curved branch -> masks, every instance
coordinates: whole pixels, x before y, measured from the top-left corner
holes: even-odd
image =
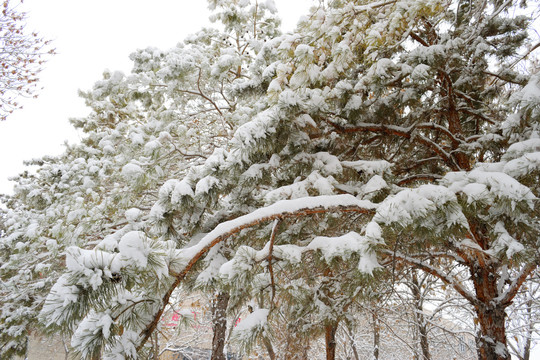
[[[268,268],[271,279],[271,286],[272,290],[271,301],[272,305],[274,303],[275,293],[276,292],[275,287],[275,281],[272,263],[273,255],[273,250],[275,239],[279,225],[281,221],[278,219],[274,221],[274,226],[273,224],[272,231],[270,240],[269,253],[267,258],[268,264]]]
[[[517,294],[521,287],[525,281],[533,271],[537,268],[537,265],[534,261],[525,265],[522,269],[519,274],[514,280],[506,291],[494,300],[498,301],[504,305],[509,305]]]
[[[351,195],[332,195],[326,196],[307,197],[291,200],[283,200],[266,207],[255,210],[251,213],[220,224],[216,228],[201,239],[197,245],[181,250],[178,259],[185,264],[177,269],[171,269],[170,273],[174,275],[175,279],[162,299],[162,306],[154,316],[152,321],[140,334],[141,339],[136,351],[139,351],[154,332],[173,292],[180,284],[194,266],[210,249],[244,229],[256,226],[262,223],[274,220],[281,220],[289,218],[301,217],[332,212],[355,213],[374,215],[377,206],[370,201],[360,200]]]
[[[442,177],[443,176],[432,174],[416,174],[414,175],[408,176],[404,178],[399,180],[397,183],[398,186],[402,186],[410,183],[416,181],[427,181],[434,182],[441,179]]]
[[[390,250],[382,249],[381,251],[385,254],[391,256],[395,259],[397,259],[410,265],[415,266],[423,271],[432,275],[439,279],[448,285],[452,286],[457,292],[473,305],[478,304],[478,299],[466,289],[457,281],[449,276],[444,272],[434,267],[427,264],[420,260],[415,259],[409,256]]]
[[[462,142],[454,136],[450,130],[444,128],[444,127],[429,123],[422,123],[411,126],[407,128],[393,125],[378,124],[372,123],[365,123],[359,124],[353,127],[344,127],[328,119],[323,119],[340,133],[370,132],[381,133],[402,137],[408,139],[414,139],[438,155],[454,171],[461,170],[449,153],[447,152],[436,143],[421,134],[413,134],[413,131],[417,128],[431,129],[441,131],[444,129],[443,134],[447,135],[453,141]]]

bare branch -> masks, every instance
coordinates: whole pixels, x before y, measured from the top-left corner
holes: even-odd
[[[385,254],[389,255],[398,260],[408,264],[416,267],[438,278],[445,283],[451,286],[461,295],[472,304],[478,304],[478,299],[466,289],[462,286],[460,282],[450,276],[440,269],[434,267],[412,257],[401,253],[385,249],[380,250]]]

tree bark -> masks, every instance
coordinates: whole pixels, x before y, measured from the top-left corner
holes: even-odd
[[[326,354],[326,360],[335,360],[336,346],[336,339],[335,339],[337,328],[337,322],[325,326],[325,332]]]
[[[505,319],[506,315],[504,306],[499,305],[497,306],[481,304],[475,308],[476,310],[480,329],[477,338],[478,360],[510,360],[511,358],[507,348],[507,344],[505,324]]]
[[[271,360],[275,360],[275,352],[274,352],[272,344],[268,338],[264,338],[263,341],[263,343]]]
[[[152,353],[153,359],[154,360],[159,360],[159,345],[158,334],[156,331],[153,335],[153,344],[152,349],[153,355]]]
[[[229,300],[229,294],[226,292],[219,292],[213,303],[212,309],[213,325],[213,332],[212,349],[211,360],[226,360],[224,349],[226,336],[227,322],[226,312]]]
[[[419,338],[420,346],[422,353],[422,360],[430,360],[431,358],[429,347],[428,337],[427,330],[427,326],[424,315],[423,310],[423,301],[421,291],[421,285],[418,279],[417,272],[413,269],[411,279],[412,284],[411,289],[413,296],[415,311],[415,320]]]
[[[355,360],[359,360],[359,357],[357,349],[355,343],[352,330],[349,323],[345,323],[347,324],[346,329],[347,335],[349,339],[349,342],[355,358]]]
[[[418,328],[420,340],[420,344],[422,352],[422,360],[430,360],[431,358],[430,352],[429,349],[429,344],[427,334],[427,330],[425,322],[424,315],[423,314],[419,314],[417,318],[418,324]]]
[[[479,328],[476,339],[477,351],[479,360],[511,360],[507,345],[505,322],[506,315],[505,310],[508,305],[497,299],[499,295],[497,284],[499,278],[496,264],[486,262],[483,258],[479,257],[470,268],[471,275],[477,300],[477,302],[474,306],[478,322]]]
[[[509,288],[502,295],[499,286],[501,279],[501,269],[502,263],[495,261],[483,252],[474,251],[469,253],[462,253],[467,259],[470,274],[474,288],[476,298],[472,303],[476,312],[479,328],[476,339],[478,360],[511,360],[506,337],[506,309],[510,304],[519,289],[536,265],[530,264],[524,265],[520,272],[520,275],[515,278]],[[488,225],[476,219],[469,222],[471,230],[472,238],[482,249],[489,250],[492,239],[488,236]]]
[[[532,317],[532,312],[533,300],[531,297],[527,302],[527,319],[528,323],[527,336],[525,343],[524,349],[523,360],[530,360],[530,353],[533,333],[534,331],[534,323]]]
[[[69,349],[65,339],[64,335],[61,335],[61,338],[65,354],[65,358],[63,359],[68,360],[69,358]]]
[[[380,322],[376,313],[377,312],[372,312],[373,330],[373,358],[374,360],[378,360],[379,359],[380,349]]]

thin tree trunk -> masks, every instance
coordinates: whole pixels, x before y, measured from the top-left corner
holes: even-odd
[[[263,343],[271,360],[275,360],[275,352],[274,352],[272,344],[268,338],[264,338],[263,341]]]
[[[347,323],[346,330],[348,338],[349,338],[349,342],[355,358],[355,360],[359,360],[359,356],[358,353],[355,343],[352,330],[351,329],[350,324]]]
[[[212,348],[211,360],[226,360],[224,352],[225,341],[226,337],[227,323],[226,311],[228,306],[229,298],[229,294],[226,292],[219,292],[212,306],[213,333]]]
[[[153,335],[152,340],[153,338],[153,350],[152,348],[153,354],[153,360],[159,360],[159,349],[158,334],[156,331]]]
[[[533,300],[531,297],[527,302],[527,319],[529,323],[528,326],[529,324],[527,331],[527,337],[525,343],[524,349],[523,360],[530,360],[530,353],[532,342],[532,337],[534,330],[534,324],[532,318],[532,312]]]
[[[65,354],[65,358],[63,359],[68,360],[69,358],[69,349],[67,344],[63,335],[61,335],[61,338]]]
[[[336,337],[335,339],[337,328],[337,321],[336,323],[330,324],[325,326],[325,332],[326,354],[326,360],[335,360],[336,346]]]
[[[25,354],[24,359],[26,360],[28,359],[29,347],[29,339],[30,335],[28,332],[25,340]]]
[[[375,311],[372,312],[373,330],[373,358],[374,360],[378,360],[379,359],[380,349],[380,322],[378,317]]]
[[[429,360],[431,359],[427,334],[427,330],[425,324],[425,320],[423,314],[416,319],[420,322],[418,327],[420,339],[420,344],[422,352],[423,360]]]
[[[415,270],[412,270],[412,276],[411,278],[412,286],[410,287],[413,295],[415,311],[415,319],[417,331],[418,331],[420,346],[422,353],[422,360],[430,360],[431,358],[427,333],[427,328],[425,318],[423,312],[423,304],[421,290],[421,286],[419,281]]]

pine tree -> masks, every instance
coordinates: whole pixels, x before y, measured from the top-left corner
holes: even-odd
[[[536,267],[535,239],[537,235],[535,166],[538,78],[515,70],[527,45],[527,17],[510,15],[511,3],[461,3],[404,1],[384,3],[331,2],[326,9],[320,7],[299,30],[299,34],[283,40],[278,48],[283,60],[270,68],[275,72],[267,90],[269,106],[252,121],[237,130],[223,164],[205,173],[222,181],[215,186],[233,206],[245,209],[252,200],[273,205],[223,224],[234,229],[204,238],[193,251],[179,275],[179,280],[213,247],[244,228],[278,218],[303,218],[315,212],[348,210],[368,214],[376,208],[367,242],[377,248],[379,254],[418,268],[449,284],[474,307],[478,323],[478,356],[482,359],[507,358],[504,312],[523,283]],[[370,199],[379,204],[338,204],[337,194],[310,204],[306,196],[347,193]],[[442,269],[450,262],[456,262],[468,270],[469,276],[463,284]],[[344,217],[340,231],[367,231],[358,223],[349,225]],[[256,177],[258,181],[250,184],[242,181],[245,176]],[[286,239],[294,243],[305,240],[300,236]],[[311,226],[312,235],[321,230]],[[203,177],[190,180],[196,185]],[[240,179],[232,184],[228,179]]]
[[[540,75],[522,70],[532,46],[527,33],[532,19],[519,15],[519,5],[529,11],[534,4],[493,1],[334,1],[319,4],[293,33],[277,37],[275,18],[262,11],[272,10],[271,2],[230,1],[210,3],[225,26],[225,34],[207,29],[192,39],[194,43],[162,55],[153,49],[137,53],[135,75],[126,78],[112,73],[87,97],[96,114],[77,123],[89,130],[88,151],[112,169],[89,180],[103,184],[102,202],[131,208],[142,197],[140,218],[130,211],[127,224],[121,224],[122,214],[95,212],[93,217],[75,212],[69,219],[84,219],[102,235],[93,245],[77,244],[66,249],[66,269],[53,286],[40,315],[47,325],[74,332],[72,343],[85,359],[95,356],[135,358],[148,350],[147,344],[178,288],[229,293],[228,310],[252,307],[253,311],[233,336],[246,349],[258,345],[279,358],[276,330],[286,321],[300,337],[326,337],[326,359],[335,359],[338,324],[354,320],[353,302],[385,288],[379,284],[394,267],[415,269],[435,277],[459,294],[476,313],[478,359],[509,359],[505,325],[507,308],[537,266],[539,167]],[[3,247],[10,250],[8,271],[17,272],[15,241],[20,236],[37,245],[30,221],[24,226],[13,220]],[[52,212],[52,203],[30,206],[29,201],[48,192],[21,191],[17,215],[28,220]],[[68,176],[59,175],[74,212],[81,207]],[[85,178],[75,158],[69,168],[80,183]],[[140,156],[129,153],[133,141],[146,144]],[[126,183],[140,186],[124,204],[119,195],[132,189]],[[180,162],[169,162],[153,153],[182,156]],[[29,190],[41,182],[40,177],[22,181]],[[228,132],[221,142],[211,140],[218,131]],[[202,117],[200,137],[190,137]],[[95,236],[94,229],[80,229],[86,236]],[[298,341],[288,336],[290,348],[296,348]],[[170,152],[159,152],[165,142]],[[184,119],[192,128],[181,128]],[[65,228],[77,234],[75,226]],[[115,154],[113,144],[121,145]]]
[[[102,306],[120,307],[121,319],[131,324],[141,321],[137,314],[142,308],[152,312],[152,297],[146,298],[135,289],[131,292],[120,287],[146,286],[157,289],[169,280],[162,273],[168,251],[184,243],[187,239],[176,233],[172,223],[179,220],[170,215],[168,222],[154,228],[147,226],[149,211],[160,188],[171,177],[181,177],[189,168],[201,163],[217,148],[225,145],[235,127],[244,122],[251,110],[237,106],[235,83],[244,76],[262,43],[277,34],[279,21],[263,8],[251,15],[261,21],[261,25],[247,24],[250,12],[244,10],[244,32],[238,28],[224,32],[207,28],[191,36],[176,48],[166,51],[150,48],[139,50],[131,55],[134,65],[131,75],[106,71],[101,81],[97,82],[92,90],[80,94],[92,111],[88,117],[72,120],[73,125],[85,134],[81,144],[69,146],[61,156],[33,160],[28,164],[38,167],[35,175],[23,174],[16,178],[15,194],[4,201],[9,209],[2,222],[6,232],[0,241],[2,261],[2,302],[0,328],[0,353],[3,358],[25,353],[29,333],[40,329],[43,324],[52,332],[76,333],[74,344],[95,348],[76,350],[90,357],[101,351],[102,339],[81,340],[90,334],[82,329],[77,332],[75,325],[88,314],[87,325],[102,321],[107,337],[113,332],[123,332],[127,342],[118,350],[130,354],[129,344],[135,333],[121,326],[111,326],[106,320],[119,320],[101,311],[87,313],[88,307],[101,302],[107,296],[113,296],[111,303]],[[56,289],[61,289],[61,296],[80,294],[100,288],[103,298],[96,294],[78,302],[54,297]],[[126,257],[120,262],[111,260],[119,255],[118,241],[125,236]],[[123,260],[126,264],[133,260],[132,273],[137,280],[129,279],[128,273],[119,272]],[[62,274],[66,264],[75,275]],[[61,315],[54,305],[64,307],[65,313]],[[40,311],[44,318],[41,325],[38,321]],[[264,33],[251,34],[253,28]],[[153,267],[144,275],[146,265]]]

